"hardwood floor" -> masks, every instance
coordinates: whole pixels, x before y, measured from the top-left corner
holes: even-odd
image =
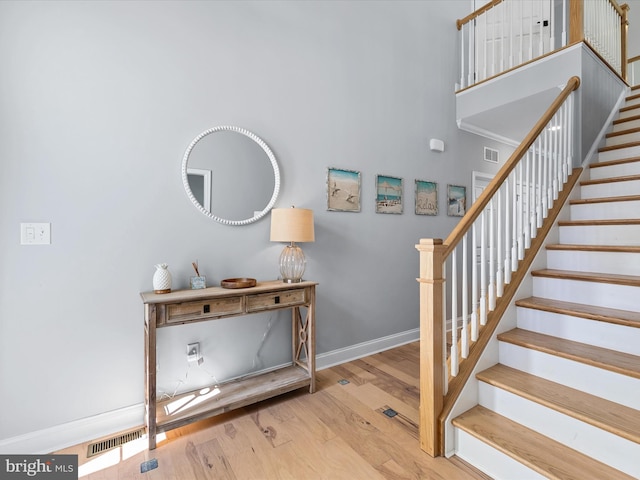
[[[165,440],[159,441],[157,450],[147,451],[145,439],[140,439],[96,457],[86,459],[87,444],[56,453],[79,453],[80,476],[89,480],[124,479],[174,479],[178,480],[221,479],[254,480],[288,479],[297,480],[328,479],[370,480],[383,479],[430,479],[459,480],[488,478],[459,459],[432,458],[420,450],[418,441],[419,367],[419,346],[417,342],[318,372],[317,393],[310,394],[304,389],[168,432]],[[141,474],[141,463],[157,459],[157,467]],[[112,464],[104,469],[99,466],[102,462]]]

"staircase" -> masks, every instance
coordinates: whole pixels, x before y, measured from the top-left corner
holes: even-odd
[[[478,374],[479,405],[452,420],[456,430],[457,454],[494,478],[508,480],[551,479],[640,479],[640,88],[634,87],[599,152],[598,162],[589,167],[590,180],[580,183],[580,199],[570,202],[570,220],[559,222],[559,244],[546,246],[547,268],[532,272],[532,296],[516,302],[517,328],[498,335],[499,363]]]

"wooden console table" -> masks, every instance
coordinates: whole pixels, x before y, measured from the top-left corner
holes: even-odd
[[[145,391],[146,423],[150,450],[156,448],[156,434],[173,429],[303,387],[308,386],[311,393],[315,392],[315,287],[318,283],[306,281],[290,285],[281,281],[258,282],[255,287],[239,289],[226,289],[217,287],[195,290],[182,290],[164,294],[150,292],[140,293],[145,306]],[[176,395],[172,399],[156,401],[156,329],[280,309],[292,309],[292,360],[291,365],[261,374],[251,375],[225,383]],[[300,307],[306,307],[306,317],[302,317]]]

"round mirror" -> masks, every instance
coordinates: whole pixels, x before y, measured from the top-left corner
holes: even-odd
[[[274,155],[264,141],[253,133],[241,128],[232,126],[220,126],[205,131],[196,137],[187,148],[182,161],[182,177],[185,190],[192,203],[205,215],[221,223],[228,225],[244,225],[254,222],[267,214],[276,202],[280,187],[280,178],[279,169]]]

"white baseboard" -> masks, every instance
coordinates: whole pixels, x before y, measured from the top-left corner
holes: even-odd
[[[414,329],[362,343],[320,354],[316,356],[316,369],[320,370],[344,363],[396,347],[419,340],[420,333],[419,328]]]
[[[68,447],[90,441],[119,432],[144,425],[144,404],[137,404],[131,406],[62,424],[6,439],[0,441],[0,451],[4,454],[46,454],[61,450]]]
[[[0,452],[4,454],[46,454],[61,450],[68,447],[90,441],[144,425],[144,404],[141,403],[113,411],[51,427],[6,439],[0,441]],[[324,369],[386,350],[415,341],[419,341],[419,328],[411,330],[317,355],[316,360],[316,370]]]

